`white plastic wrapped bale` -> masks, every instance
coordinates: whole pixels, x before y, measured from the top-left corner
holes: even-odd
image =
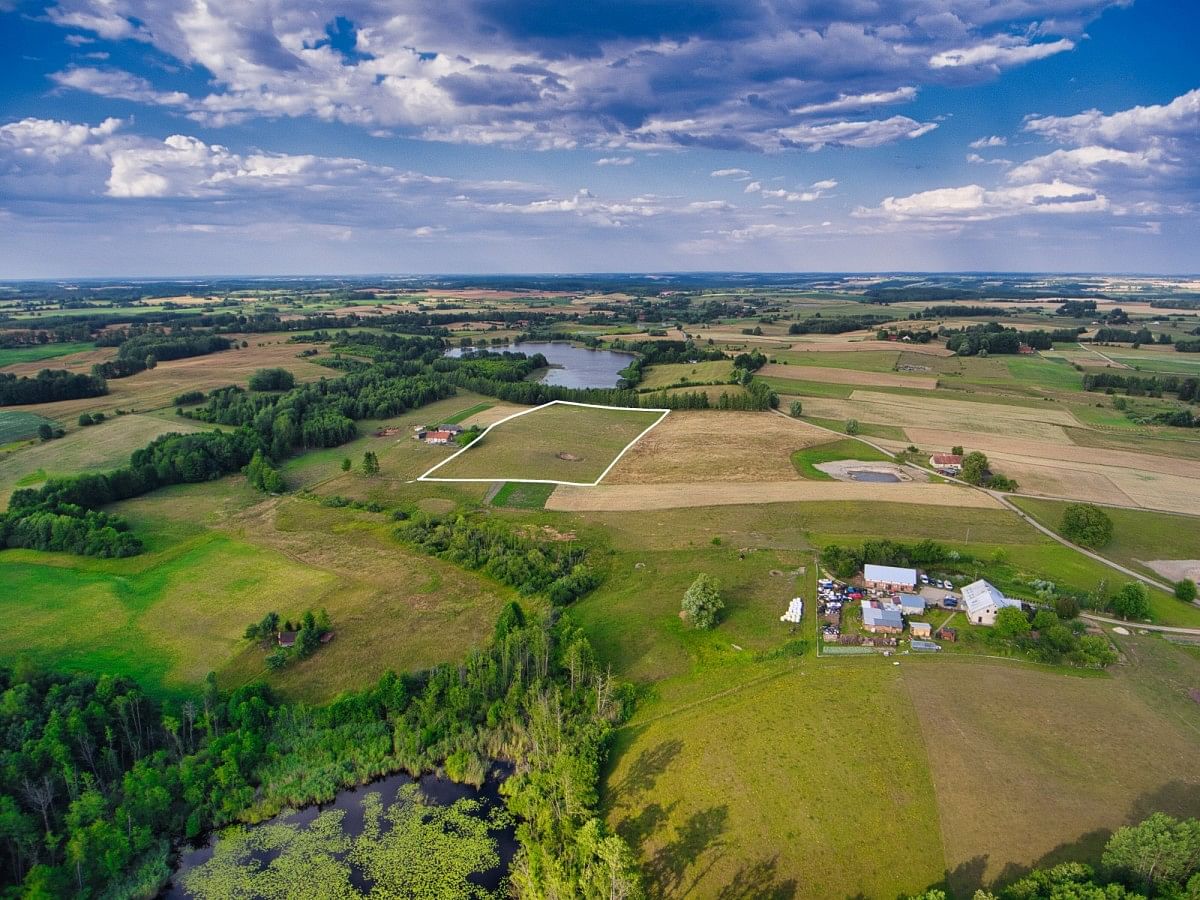
[[[802,598],[796,597],[790,601],[787,611],[781,617],[781,621],[795,623],[801,623],[803,615],[803,602]]]

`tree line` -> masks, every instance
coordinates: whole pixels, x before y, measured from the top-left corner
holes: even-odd
[[[242,469],[261,447],[252,432],[242,429],[237,431],[163,435],[133,453],[127,466],[105,473],[87,473],[48,480],[41,488],[16,490],[11,496],[7,512],[0,516],[0,541],[4,546],[60,551],[99,557],[123,557],[138,554],[143,546],[121,517],[101,511],[99,507],[149,492],[166,485],[207,481]]]
[[[8,373],[0,373],[0,406],[36,404],[101,396],[108,392],[106,381],[102,376],[71,372],[67,370],[42,369],[35,377],[19,376]]]
[[[1200,395],[1200,378],[1174,375],[1158,375],[1144,376],[1100,372],[1084,374],[1083,389],[1087,391],[1104,391],[1110,393],[1116,390],[1123,390],[1129,396],[1141,396],[1160,397],[1165,393],[1175,393],[1181,401],[1195,401]]]
[[[818,315],[791,323],[788,329],[789,335],[818,334],[839,334],[862,330],[869,330],[877,328],[881,322],[887,321],[888,317],[880,315],[846,316],[840,316],[825,318]]]

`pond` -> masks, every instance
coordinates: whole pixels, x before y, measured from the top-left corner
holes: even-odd
[[[172,882],[163,896],[171,900],[214,900],[219,897],[305,896],[317,881],[328,896],[365,897],[374,889],[385,895],[446,899],[501,896],[516,848],[515,826],[497,791],[503,774],[493,775],[479,790],[429,774],[416,779],[401,773],[357,789],[340,791],[332,803],[283,814],[259,824],[231,828],[211,837],[205,845],[183,851]]]
[[[531,341],[518,344],[495,345],[485,349],[498,352],[511,351],[530,355],[541,353],[551,365],[540,380],[547,384],[572,388],[611,388],[616,386],[619,377],[618,373],[629,365],[633,358],[632,354],[608,350],[596,350],[575,346],[566,342]],[[445,355],[458,357],[471,352],[475,348],[453,348]]]
[[[888,472],[869,470],[852,470],[848,472],[850,480],[862,482],[891,483],[900,482],[901,478],[898,475]]]

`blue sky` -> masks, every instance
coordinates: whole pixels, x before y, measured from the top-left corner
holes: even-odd
[[[584,5],[536,0],[350,0],[341,4],[260,0],[0,0],[0,275],[10,277],[314,273],[696,270],[1003,270],[1197,272],[1200,241],[1200,70],[1194,47],[1200,16],[1194,5],[1162,0],[786,0],[599,0]]]

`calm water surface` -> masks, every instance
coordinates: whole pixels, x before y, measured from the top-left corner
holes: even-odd
[[[524,353],[530,356],[540,352],[552,365],[540,380],[547,384],[572,388],[615,388],[619,377],[618,373],[629,365],[633,358],[631,354],[607,350],[596,350],[580,347],[564,342],[531,342],[517,344],[499,345],[485,349],[500,352],[507,351]],[[465,353],[460,347],[448,350],[446,356],[461,357]],[[471,353],[473,348],[467,348],[465,352]]]

